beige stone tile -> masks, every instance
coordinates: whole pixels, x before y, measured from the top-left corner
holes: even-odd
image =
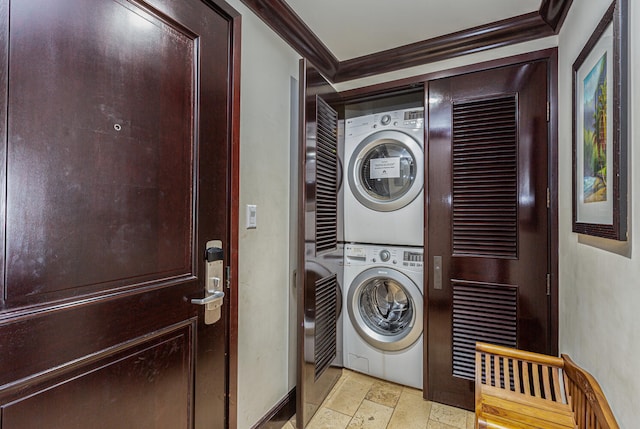
[[[404,392],[422,397],[423,395],[423,391],[421,390],[406,386],[403,387],[403,392]]]
[[[344,369],[342,374],[334,386],[325,399],[321,405],[321,406],[325,406],[331,399],[339,389],[342,385],[347,379],[347,375],[343,372],[345,371]]]
[[[385,429],[393,413],[393,408],[378,404],[368,400],[364,400],[347,427],[349,429]]]
[[[402,391],[402,386],[392,383],[377,380],[373,384],[365,398],[366,399],[376,403],[390,407],[395,407]]]
[[[361,404],[366,395],[373,384],[373,380],[365,381],[364,383],[359,380],[354,380],[349,377],[339,386],[331,397],[331,399],[326,402],[324,406],[338,412],[351,416],[353,416]]]
[[[466,429],[467,421],[467,411],[446,405],[437,403],[433,403],[431,408],[430,421],[433,421],[449,425],[459,429]]]
[[[427,429],[458,429],[454,426],[453,426],[443,423],[433,420],[429,420],[428,424],[427,425]]]
[[[297,420],[296,418],[296,414],[294,414],[290,419],[288,422],[288,424],[290,424],[293,429],[297,428],[296,427]]]
[[[310,429],[345,429],[351,420],[351,417],[327,408],[320,408],[305,428]]]
[[[295,425],[294,425],[289,421],[281,428],[284,429],[295,429]]]
[[[390,421],[387,429],[425,429],[429,419],[432,403],[428,401],[423,400],[422,397],[406,390],[403,390]]]
[[[466,429],[474,429],[475,427],[475,413],[471,412],[467,412],[467,420]]]
[[[344,373],[346,379],[350,381],[357,381],[364,384],[371,384],[378,379],[375,378],[368,375],[364,374],[354,371],[345,369],[344,371],[343,369],[343,375]]]

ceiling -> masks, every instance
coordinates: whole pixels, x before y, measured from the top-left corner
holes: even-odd
[[[286,2],[337,59],[343,61],[429,39],[516,16],[538,11],[541,5],[541,0],[319,0],[286,0]]]
[[[320,0],[240,0],[247,6],[331,83],[338,83],[403,69],[505,46],[521,43],[558,34],[573,0]]]

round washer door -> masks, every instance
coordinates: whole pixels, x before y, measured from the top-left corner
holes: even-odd
[[[423,297],[416,284],[404,274],[393,269],[371,268],[359,274],[350,285],[347,303],[347,308],[352,324],[362,339],[371,345],[381,350],[388,351],[396,351],[404,349],[410,346],[418,340],[423,330]]]
[[[365,206],[373,210],[386,212],[401,209],[410,203],[419,195],[423,188],[424,160],[422,148],[416,140],[403,132],[386,130],[372,134],[363,140],[355,149],[349,163],[348,177],[351,190],[358,201]]]

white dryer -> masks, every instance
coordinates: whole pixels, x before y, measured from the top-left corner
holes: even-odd
[[[389,381],[421,389],[423,368],[423,248],[397,247],[374,245],[345,244],[344,283],[344,306],[343,335],[344,367]]]
[[[344,160],[347,179],[344,188],[344,242],[373,243],[422,246],[423,242],[424,206],[423,196],[424,174],[424,109],[420,107],[358,117],[346,120],[345,129]]]

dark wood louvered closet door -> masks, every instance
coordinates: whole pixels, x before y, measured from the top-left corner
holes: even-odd
[[[302,428],[308,423],[339,378],[342,370],[332,365],[338,353],[337,336],[338,305],[341,300],[338,271],[343,258],[342,245],[337,243],[337,195],[340,177],[338,155],[338,112],[329,104],[336,101],[338,96],[333,88],[312,64],[303,59],[300,64],[300,164],[304,167],[300,179],[298,244],[299,248],[298,267],[297,283],[298,305],[298,350],[296,400],[296,411],[297,427]]]
[[[548,258],[548,223],[547,192],[548,180],[547,61],[539,61],[437,80],[429,83],[429,164],[428,253],[429,257],[427,370],[425,383],[429,399],[469,409],[473,408],[474,349],[476,340],[546,353],[552,350],[550,333],[547,288]]]

